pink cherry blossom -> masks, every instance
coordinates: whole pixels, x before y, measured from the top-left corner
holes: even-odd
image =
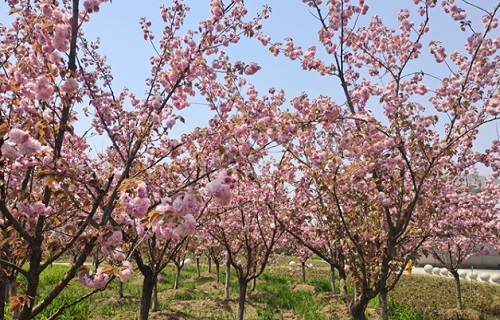
[[[42,76],[38,78],[34,88],[35,89],[36,99],[41,100],[49,100],[51,97],[54,91],[53,87],[49,81],[45,76]]]
[[[136,189],[136,193],[139,198],[145,198],[147,196],[146,191],[147,193],[146,185],[143,181],[142,183],[140,183]]]
[[[31,138],[29,134],[29,133],[26,132],[22,130],[15,128],[13,128],[9,133],[9,137],[11,142],[18,144],[21,144],[26,142]]]
[[[120,279],[121,281],[125,281],[129,279],[133,274],[133,270],[132,265],[129,261],[125,260],[122,263],[122,268],[120,272]]]
[[[99,12],[100,8],[99,7],[101,3],[101,1],[99,0],[85,0],[83,3],[84,8],[85,8],[88,13],[92,13]]]
[[[231,198],[231,191],[229,186],[223,183],[224,182],[220,179],[216,179],[212,181],[211,181],[205,188],[208,194],[212,195],[215,199],[218,204],[223,205],[228,204]]]
[[[55,29],[54,36],[52,40],[52,47],[62,52],[69,50],[70,38],[70,31],[69,26],[60,24]]]
[[[4,143],[1,148],[1,151],[3,156],[11,161],[14,161],[21,156],[17,149],[10,144],[4,142]]]
[[[20,154],[25,155],[32,155],[38,153],[42,148],[41,144],[36,140],[30,137],[27,141],[21,144],[18,144],[18,150]]]
[[[178,236],[176,237],[184,237],[190,235],[194,233],[196,229],[197,223],[192,214],[188,214],[184,216],[183,215],[184,222],[178,225],[173,232]]]
[[[71,94],[75,93],[78,89],[78,85],[77,81],[73,78],[72,79],[71,77],[67,79],[61,87],[61,90],[66,93]]]
[[[201,204],[195,195],[194,195],[190,193],[186,193],[175,198],[173,205],[174,210],[179,214],[183,215],[192,214],[197,214],[201,208]]]
[[[107,274],[102,273],[102,268],[99,268],[93,278],[93,283],[92,287],[98,289],[103,289],[107,284],[109,280],[109,275]]]
[[[120,198],[121,202],[124,207],[125,211],[131,215],[136,218],[142,218],[145,216],[149,209],[151,202],[149,198],[145,198],[137,197],[131,198],[127,193],[123,193]]]

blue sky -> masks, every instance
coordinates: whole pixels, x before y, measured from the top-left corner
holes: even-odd
[[[107,53],[109,63],[113,66],[116,73],[116,85],[146,90],[139,79],[145,79],[149,72],[149,56],[154,53],[149,43],[143,40],[142,32],[139,26],[139,17],[147,17],[153,21],[153,27],[157,26],[157,35],[161,35],[161,24],[158,7],[167,1],[148,0],[147,5],[138,1],[115,1],[111,4],[103,4],[100,12],[93,16],[85,31],[91,38],[98,36],[102,39],[102,50]],[[243,47],[238,45],[239,50],[231,52],[236,60],[249,61],[258,61],[263,68],[263,72],[258,73],[252,82],[262,89],[274,86],[278,87],[277,79],[296,95],[304,91],[311,92],[315,95],[320,92],[316,80],[301,81],[297,74],[301,73],[300,65],[282,59],[278,60],[272,58],[267,49],[257,44],[257,40],[250,40],[244,39]],[[274,40],[281,40],[292,34],[305,41],[308,45],[313,44],[316,30],[308,26],[317,26],[317,22],[307,11],[307,7],[299,1],[274,1],[280,5],[271,5],[275,8],[270,19],[264,22],[264,29],[271,31]],[[209,16],[208,6],[209,0],[185,1],[191,8],[187,18],[186,27],[195,28],[198,22]],[[250,1],[253,13],[261,7],[264,1]],[[129,74],[133,74],[138,81],[130,81]],[[269,77],[270,73],[277,77]],[[288,79],[285,84],[282,79]]]
[[[161,35],[161,20],[158,9],[162,4],[169,5],[170,0],[124,1],[117,0],[103,4],[99,13],[93,14],[89,23],[84,26],[84,31],[89,39],[101,38],[101,53],[106,55],[114,74],[113,88],[116,92],[126,86],[140,98],[147,89],[143,80],[149,76],[149,57],[154,54],[151,44],[143,39],[142,31],[139,24],[139,19],[144,16],[153,21],[153,26],[157,27],[157,38]],[[307,72],[302,70],[299,63],[273,57],[268,50],[254,40],[245,40],[233,50],[228,50],[233,60],[256,61],[263,69],[248,81],[253,83],[261,93],[265,93],[269,87],[285,88],[288,100],[305,92],[312,98],[321,93],[339,97],[338,102],[343,102],[337,79],[330,77],[320,77],[314,72]],[[309,12],[309,8],[299,0],[255,0],[247,2],[251,12],[257,12],[265,2],[273,8],[271,16],[264,24],[264,33],[270,34],[274,41],[280,41],[287,37],[291,37],[304,48],[316,44],[317,32],[320,25],[316,18]],[[373,1],[367,0],[371,8],[367,17],[362,17],[359,24],[370,19],[373,14],[379,14],[385,23],[395,25],[398,11],[401,3],[406,3],[414,9],[413,0],[383,0]],[[450,37],[448,32],[449,24],[453,23],[449,17],[439,14],[440,10],[434,10],[431,17],[432,37],[441,40],[451,48],[461,49],[464,39]],[[203,105],[196,105],[182,112],[187,124],[179,124],[179,133],[190,131],[193,127],[204,125],[208,117],[203,115],[206,109]],[[191,7],[186,24],[186,28],[196,28],[197,23],[209,16],[208,5],[210,0],[186,0],[186,4]],[[487,142],[496,136],[495,126],[489,126],[482,130],[479,148],[483,150]],[[485,7],[492,7],[498,0],[473,0],[474,4]],[[6,21],[6,5],[0,8],[0,21]],[[472,8],[468,16],[479,17],[483,14],[478,10]],[[202,102],[195,99],[193,103]],[[462,1],[456,1],[463,6]],[[102,147],[95,146],[97,150]],[[428,51],[424,46],[423,51]]]
[[[102,40],[102,51],[108,56],[108,60],[116,74],[115,87],[127,86],[133,89],[147,89],[142,84],[140,79],[145,79],[149,72],[149,56],[154,53],[149,43],[143,40],[139,22],[140,17],[148,17],[157,28],[157,35],[161,33],[161,21],[158,8],[163,4],[169,5],[169,0],[127,1],[117,1],[103,4],[99,13],[92,15],[91,22],[84,27],[85,32],[91,39],[99,36]],[[238,51],[232,52],[235,59],[246,61],[256,60],[264,68],[253,80],[258,87],[265,88],[273,86],[279,87],[278,83],[285,87],[291,96],[295,96],[304,91],[313,97],[328,90],[333,83],[333,79],[326,79],[301,70],[299,64],[280,59],[273,58],[265,48],[256,44],[255,40],[246,40],[242,46],[238,45]],[[270,34],[275,42],[290,36],[304,48],[317,44],[317,31],[320,25],[316,18],[309,12],[309,8],[299,0],[254,0],[247,2],[251,12],[255,12],[264,4],[269,4],[273,9],[270,18],[264,22],[264,33]],[[410,0],[383,0],[373,1],[367,0],[371,8],[367,17],[361,17],[359,24],[370,19],[373,14],[379,14],[386,23],[394,25],[401,2],[414,2]],[[447,33],[451,19],[441,14],[437,17],[440,10],[435,10],[432,14],[432,30],[433,36],[447,44],[458,47],[461,39],[451,39]],[[198,22],[209,16],[208,7],[209,0],[187,0],[186,2],[191,8],[185,26],[195,29]],[[474,0],[477,5],[491,6],[497,0]],[[129,74],[134,74],[134,81],[130,80]],[[477,16],[478,11],[474,10],[470,12]]]
[[[114,85],[116,89],[126,86],[139,94],[147,90],[142,81],[149,75],[149,56],[154,53],[149,43],[143,40],[139,22],[139,17],[148,17],[160,31],[161,22],[158,7],[169,2],[156,0],[140,1],[115,1],[111,4],[103,4],[99,13],[92,16],[91,22],[85,27],[86,33],[90,38],[100,36],[102,40],[102,51],[105,52],[116,76]],[[291,62],[286,59],[273,57],[266,48],[256,43],[256,40],[244,40],[243,45],[238,45],[237,50],[229,51],[234,60],[257,61],[263,69],[249,80],[261,93],[265,93],[269,87],[285,88],[288,100],[305,92],[312,98],[321,93],[336,96],[340,91],[337,80],[331,77],[320,77],[316,73],[303,71],[298,62]],[[308,7],[299,0],[273,0],[267,1],[255,0],[247,2],[251,12],[257,12],[265,2],[273,8],[271,16],[263,25],[264,33],[270,34],[274,41],[279,41],[287,37],[291,37],[304,48],[316,44],[319,22],[310,12]],[[424,40],[430,42],[431,38],[442,40],[445,46],[459,50],[463,49],[464,38],[451,37],[449,33],[450,23],[455,23],[439,9],[431,12],[431,36]],[[373,1],[367,0],[371,8],[367,17],[362,17],[359,22],[360,26],[374,14],[380,15],[385,23],[396,26],[398,12],[402,2],[407,2],[409,7],[414,7],[411,0],[395,0]],[[186,24],[190,28],[195,28],[198,22],[208,16],[208,0],[193,0],[185,2],[191,7]],[[188,130],[192,127],[202,125],[204,120],[200,115],[199,109],[204,107],[194,105],[190,111],[183,111],[187,122],[182,129]],[[489,126],[481,131],[481,140],[477,148],[484,149],[488,141],[496,136],[495,126]],[[482,12],[457,1],[458,4],[470,9],[468,16],[476,20],[482,16]],[[497,0],[474,0],[474,4],[488,8],[494,6]],[[339,94],[339,102],[345,100]],[[418,63],[426,63],[425,59]],[[424,44],[423,52],[427,51]],[[194,114],[188,113],[196,110]]]
[[[158,8],[163,4],[168,5],[169,1],[148,0],[147,5],[139,1],[116,1],[102,5],[99,13],[93,15],[90,22],[85,27],[84,32],[90,39],[101,38],[101,52],[105,53],[115,75],[114,88],[115,92],[125,86],[140,96],[148,89],[143,82],[150,72],[149,57],[154,54],[151,44],[143,39],[143,34],[139,24],[139,19],[144,16],[151,20],[157,37],[161,36],[162,23]],[[288,99],[306,92],[312,97],[316,96],[326,88],[334,85],[333,79],[321,77],[315,73],[302,71],[299,63],[273,57],[256,39],[244,39],[233,49],[226,49],[232,59],[249,62],[256,61],[263,69],[248,80],[264,95],[270,87],[282,88],[286,90]],[[308,13],[308,8],[300,1],[286,1],[273,1],[273,12],[270,18],[263,23],[267,33],[271,34],[274,41],[282,40],[292,33],[298,39],[306,43],[305,47],[315,43],[317,20]],[[186,120],[186,124],[178,123],[173,131],[174,135],[185,133],[198,126],[206,126],[210,113],[205,106],[195,103],[205,103],[202,97],[194,97],[192,106],[179,112]],[[191,8],[186,21],[186,28],[196,28],[198,22],[209,17],[209,1],[193,0],[186,2]],[[249,1],[251,13],[260,10],[265,1]]]

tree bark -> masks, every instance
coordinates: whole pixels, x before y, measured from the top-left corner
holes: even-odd
[[[463,308],[462,300],[461,285],[460,278],[457,270],[454,271],[450,271],[452,274],[454,278],[456,286],[456,296],[457,308],[458,310],[462,310]]]
[[[305,284],[306,282],[306,268],[305,261],[303,261],[301,262],[302,276],[302,283]]]
[[[199,278],[201,277],[200,266],[200,259],[198,256],[196,259],[197,276]]]
[[[152,311],[157,311],[159,310],[158,295],[158,283],[157,279],[159,278],[156,278],[156,280],[154,283],[153,289],[152,304]]]
[[[0,320],[4,320],[5,318],[5,306],[8,299],[9,282],[8,278],[0,278]]]
[[[225,278],[225,298],[228,299],[229,299],[230,280],[230,265],[231,267],[229,260],[227,260],[225,269],[226,273]]]
[[[216,273],[216,282],[219,283],[220,281],[220,264],[217,260],[217,262],[214,261]]]
[[[152,298],[154,287],[156,280],[156,278],[152,270],[148,266],[147,270],[140,270],[143,275],[143,282],[141,300],[139,312],[139,320],[147,320],[149,316],[149,312],[151,307],[152,302]]]
[[[94,272],[98,272],[97,271],[99,267],[100,261],[98,255],[98,253],[95,253],[93,257],[93,262]]]
[[[119,298],[124,298],[123,287],[123,283],[124,282],[120,281],[118,283],[118,290]]]
[[[335,269],[334,265],[330,264],[330,273],[331,291],[332,293],[336,293],[335,282]]]
[[[379,294],[380,311],[381,317],[382,320],[389,320],[388,312],[387,297],[387,290],[381,290]]]
[[[179,288],[180,276],[181,271],[182,267],[176,266],[176,275],[174,285],[174,289],[178,289]]]
[[[359,297],[355,297],[349,306],[349,310],[351,318],[351,319],[356,320],[366,320],[365,312],[369,301],[364,295],[363,295]]]
[[[239,288],[238,307],[238,312],[237,319],[239,320],[243,320],[244,318],[244,313],[246,298],[247,287],[248,281],[247,283],[246,279],[239,278],[238,280],[239,284]]]
[[[212,271],[212,260],[210,256],[208,256],[208,273],[211,273]]]
[[[347,277],[346,272],[342,269],[338,269],[339,274],[339,278],[340,294],[345,297],[349,296],[348,295],[347,286]]]
[[[27,288],[25,294],[27,296],[27,300],[19,315],[19,320],[28,320],[32,318],[32,310],[34,305],[35,299],[37,295],[40,278],[40,271],[39,269],[42,258],[41,241],[35,241],[31,244],[32,250],[31,248],[32,255],[30,261],[30,266],[26,278],[27,284]]]

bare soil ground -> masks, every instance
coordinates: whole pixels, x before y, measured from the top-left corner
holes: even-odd
[[[149,319],[156,320],[170,319],[175,320],[218,319],[223,320],[230,319],[234,319],[237,312],[237,300],[235,296],[231,296],[229,300],[224,299],[224,284],[213,281],[208,281],[192,289],[188,288],[170,289],[159,292],[159,299],[162,311],[151,311]],[[328,302],[326,307],[317,312],[326,316],[330,319],[348,319],[349,315],[346,307],[339,295],[328,293],[317,293],[319,299]],[[245,319],[251,320],[259,319],[263,318],[257,314],[258,302],[252,301],[253,292],[249,292],[247,302],[245,309]],[[292,311],[284,309],[285,310],[275,310],[274,319],[302,320],[305,318],[299,316]],[[133,302],[138,304],[140,299],[128,297],[123,299],[111,298],[101,302],[116,305]],[[294,291],[300,290],[303,291],[316,292],[315,287],[311,285],[299,283],[290,284],[290,289]],[[120,314],[111,319],[116,320],[134,319],[136,315],[136,311],[131,311]],[[370,320],[380,320],[377,308],[370,306],[367,312]],[[200,294],[202,294],[206,297],[200,300]],[[186,299],[179,299],[179,297],[186,297]],[[192,281],[194,280],[188,279],[185,281]]]
[[[156,320],[165,319],[181,320],[196,319],[234,319],[237,311],[237,299],[226,300],[222,298],[224,288],[222,284],[214,282],[208,282],[195,289],[178,289],[177,293],[184,293],[182,292],[194,293],[199,290],[207,292],[211,295],[209,298],[200,300],[176,300],[163,310],[151,313],[150,319]],[[349,314],[346,306],[339,296],[327,293],[319,293],[322,299],[329,301],[328,306],[318,312],[330,317],[332,319],[349,319]],[[251,302],[251,292],[245,310],[245,319],[263,319],[257,315],[255,304]],[[275,319],[303,320],[303,318],[295,314],[290,310],[278,310]],[[367,312],[369,320],[379,320],[381,319],[376,308],[370,306]],[[302,290],[315,291],[314,286],[303,284],[293,284],[291,290]],[[160,300],[167,298],[175,293],[173,289],[160,295]],[[191,312],[185,312],[186,308]],[[195,312],[196,317],[192,316]]]

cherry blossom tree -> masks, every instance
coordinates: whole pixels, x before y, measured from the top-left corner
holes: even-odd
[[[0,264],[5,273],[15,272],[26,279],[27,284],[22,293],[12,298],[17,319],[31,319],[47,307],[75,276],[83,283],[97,289],[104,288],[112,277],[129,278],[131,270],[130,258],[134,257],[142,273],[150,273],[138,250],[148,241],[156,250],[154,236],[168,241],[181,239],[195,230],[194,214],[200,209],[197,187],[198,182],[221,166],[237,160],[234,151],[216,152],[225,137],[220,128],[237,102],[228,105],[226,101],[238,94],[241,107],[243,99],[238,90],[247,83],[238,77],[252,74],[259,69],[256,64],[232,63],[220,47],[238,42],[242,35],[258,36],[259,21],[265,13],[253,20],[244,21],[247,12],[241,3],[234,2],[226,6],[216,0],[211,3],[212,17],[200,23],[197,30],[183,34],[179,33],[188,9],[181,1],[174,1],[172,6],[159,9],[165,26],[162,38],[155,43],[157,55],[151,58],[151,76],[144,80],[150,89],[141,98],[127,89],[118,92],[113,90],[111,69],[99,53],[99,44],[84,37],[84,27],[105,1],[97,0],[77,1],[9,1],[5,2],[11,7],[12,27],[2,25],[0,90],[1,108],[0,139],[2,167],[0,173],[0,204],[4,249],[16,254],[14,260],[0,257]],[[190,105],[189,97],[197,94],[204,97],[217,117],[211,121],[211,130],[190,134],[176,140],[168,136],[176,122],[186,120],[174,113]],[[37,297],[40,274],[52,263],[68,252],[75,252],[69,271],[46,297]],[[107,265],[92,272],[82,266],[94,249],[108,254]],[[86,139],[90,135],[98,136],[107,141],[109,147],[95,156]],[[142,25],[145,39],[151,42],[155,39],[148,20],[144,19]],[[78,123],[91,123],[91,127],[82,135],[75,129]],[[216,71],[227,72],[226,85],[219,83]],[[141,307],[141,319],[147,318],[150,301]],[[152,258],[165,256],[161,250],[151,253]],[[82,107],[82,103],[88,101],[89,107]],[[27,262],[28,270],[21,267]]]
[[[336,294],[335,279],[335,271],[339,272],[341,295],[347,295],[346,270],[345,259],[343,251],[344,243],[342,231],[340,227],[340,222],[336,216],[330,212],[334,204],[328,203],[328,199],[323,199],[320,193],[316,192],[309,176],[302,176],[295,179],[298,181],[289,180],[294,189],[293,199],[290,212],[278,218],[281,225],[297,244],[311,252],[316,254],[322,259],[329,264],[330,268],[331,292]]]
[[[197,214],[202,207],[202,203],[198,201],[195,195],[187,193],[188,194],[179,194],[177,198],[172,202],[167,198],[162,199],[162,203],[147,215],[151,217],[149,229],[147,224],[138,230],[134,228],[129,228],[127,235],[129,240],[124,243],[127,245],[132,245],[131,253],[143,277],[143,281],[139,314],[139,319],[147,319],[152,304],[156,306],[156,301],[155,288],[159,274],[167,265],[180,251],[188,236],[194,233],[196,228],[196,221],[192,214]],[[131,225],[136,224],[141,225],[145,215],[140,219],[132,220],[128,222]],[[176,222],[177,219],[183,222]],[[173,220],[172,215],[176,215]]]
[[[84,85],[97,82],[97,73],[92,70],[84,72],[79,69],[78,60],[79,23],[88,19],[90,11],[79,10],[78,1],[67,2],[59,7],[49,2],[41,2],[33,5],[25,1],[6,1],[11,8],[12,27],[2,26],[2,39],[0,51],[2,70],[0,77],[1,115],[1,134],[0,139],[2,163],[1,171],[0,208],[5,235],[3,240],[17,257],[13,260],[0,259],[3,270],[13,270],[26,279],[27,285],[19,295],[11,297],[16,318],[29,319],[40,313],[71,280],[90,252],[98,237],[89,236],[87,241],[82,241],[91,223],[98,228],[108,222],[107,213],[113,200],[105,196],[113,193],[117,185],[113,175],[105,169],[95,174],[95,165],[100,161],[92,161],[87,155],[88,147],[83,137],[74,134],[75,106],[88,92]],[[78,243],[82,249],[74,258],[72,267],[48,295],[35,301],[37,295],[40,273]],[[28,263],[28,270],[21,268],[23,263]],[[131,162],[135,157],[127,157]]]
[[[207,251],[205,240],[206,239],[204,234],[199,232],[198,232],[192,236],[190,240],[188,249],[193,256],[195,260],[197,272],[197,277],[200,278],[201,276],[201,271],[200,260],[203,253]]]
[[[463,309],[460,276],[458,270],[463,262],[472,257],[484,254],[488,254],[491,247],[500,248],[499,238],[500,226],[498,217],[500,212],[497,207],[500,189],[494,183],[493,179],[489,177],[482,183],[480,179],[475,179],[477,183],[472,184],[468,181],[472,178],[470,176],[460,180],[454,177],[454,183],[450,183],[450,187],[455,189],[446,191],[446,197],[440,204],[440,215],[433,224],[429,237],[423,245],[424,250],[440,262],[453,275],[456,285],[457,310]]]
[[[183,34],[188,7],[180,0],[159,9],[163,28],[159,38],[153,31],[153,22],[145,18],[140,21],[144,37],[155,49],[149,78],[145,79],[148,92],[139,94],[126,89],[114,91],[112,69],[99,53],[99,41],[88,40],[83,31],[106,0],[72,0],[50,1],[6,0],[12,20],[0,27],[0,224],[2,240],[1,275],[25,277],[26,285],[11,298],[17,320],[37,317],[75,277],[88,286],[102,290],[113,277],[130,278],[132,257],[146,279],[139,318],[147,320],[155,278],[185,238],[196,231],[196,220],[203,214],[217,212],[208,231],[227,249],[227,261],[236,269],[240,284],[240,319],[242,315],[247,283],[262,273],[281,229],[273,219],[283,219],[284,204],[293,201],[305,216],[291,229],[296,239],[303,239],[305,230],[328,234],[339,272],[345,263],[355,282],[355,293],[347,299],[352,319],[363,319],[367,303],[379,294],[383,319],[387,319],[386,293],[394,287],[407,261],[415,255],[437,219],[455,204],[442,199],[458,196],[452,177],[466,175],[478,164],[489,166],[494,177],[500,176],[500,142],[478,151],[476,144],[483,126],[499,118],[499,72],[498,3],[484,9],[469,1],[435,0],[397,1],[401,9],[395,17],[381,17],[363,0],[303,0],[318,22],[317,45],[303,50],[291,37],[276,43],[263,33],[261,21],[271,12],[267,6],[253,19],[242,1],[210,1],[210,17]],[[337,80],[338,90],[311,98],[305,93],[290,100],[293,110],[284,110],[285,91],[271,87],[265,97],[246,79],[261,69],[256,62],[233,61],[223,48],[237,45],[243,36],[259,39],[275,55],[283,55],[307,70]],[[177,112],[191,105],[192,97],[204,99],[212,116],[206,126],[175,139],[170,134],[176,123],[186,121]],[[45,297],[37,297],[40,275],[48,266],[71,252],[71,266],[59,283]],[[452,50],[436,31],[435,20],[449,22],[449,36],[463,43]],[[272,175],[270,165],[259,164],[277,142],[283,155]],[[95,252],[105,254],[107,259],[92,272],[82,265]],[[107,145],[104,151],[90,149],[89,136],[101,137]],[[455,200],[475,212],[483,205],[466,197]],[[489,188],[482,201],[497,191]],[[0,294],[2,306],[8,297]],[[450,230],[444,222],[439,230]],[[81,125],[90,127],[81,134]],[[243,181],[235,187],[237,176]],[[290,181],[285,189],[283,179]]]
[[[205,249],[205,253],[208,259],[208,266],[209,264],[208,273],[212,272],[211,265],[212,261],[215,266],[216,282],[219,283],[220,281],[220,267],[222,262],[225,261],[225,251],[223,246],[218,242],[210,236],[208,230],[204,229],[202,224],[200,227],[200,232],[196,235],[203,235],[199,238],[202,239],[204,244],[203,246]]]
[[[246,11],[242,5],[234,3],[226,7],[218,2],[212,2],[212,18],[200,23],[199,31],[191,31],[179,36],[175,34],[182,24],[187,8],[178,2],[171,8],[161,9],[165,21],[164,36],[158,45],[164,52],[153,59],[154,63],[150,79],[152,91],[155,97],[161,97],[164,92],[164,86],[175,81],[182,83],[183,92],[172,102],[177,109],[188,105],[187,96],[196,94],[194,86],[215,113],[207,128],[197,128],[194,132],[184,135],[177,141],[159,135],[148,148],[142,165],[136,168],[136,178],[149,187],[149,192],[122,189],[121,205],[114,220],[129,232],[126,245],[133,250],[132,254],[144,278],[143,290],[139,314],[141,320],[148,317],[153,289],[159,274],[170,260],[177,255],[187,236],[195,232],[196,222],[203,213],[202,208],[207,204],[196,190],[196,184],[206,183],[205,192],[206,199],[222,203],[229,201],[234,178],[223,174],[208,183],[209,175],[221,167],[227,167],[244,159],[251,153],[254,161],[259,160],[261,150],[265,150],[264,146],[255,151],[246,140],[239,144],[233,123],[235,116],[228,118],[229,113],[244,114],[250,111],[234,112],[233,106],[244,105],[244,100],[239,91],[246,82],[240,75],[249,75],[257,70],[254,65],[246,66],[242,61],[232,64],[227,56],[217,47],[236,43],[241,35],[249,32],[252,27],[258,28],[259,17],[247,23],[243,21]],[[146,39],[153,39],[150,21],[143,21],[142,26]],[[164,161],[163,150],[164,144],[174,146],[169,163]],[[222,80],[217,78],[216,71],[228,74]],[[217,54],[210,66],[206,59]],[[165,72],[161,71],[163,67],[173,67],[181,70],[170,69]],[[192,57],[185,61],[177,61],[183,57]]]
[[[192,262],[191,259],[187,259],[190,252],[188,249],[189,246],[191,241],[192,241],[192,237],[188,237],[183,243],[183,244],[177,251],[176,249],[176,254],[173,256],[171,260],[174,265],[176,269],[176,271],[174,283],[174,289],[178,289],[179,288],[181,272],[184,267]]]
[[[299,241],[295,240],[294,242],[292,239],[292,249],[290,253],[298,259],[300,263],[301,269],[301,277],[302,283],[306,284],[306,269],[308,266],[306,263],[309,258],[313,255],[313,252],[309,250],[306,246],[302,245]]]
[[[369,301],[379,295],[383,318],[387,319],[386,296],[396,283],[407,261],[415,256],[426,236],[425,230],[439,213],[436,209],[443,198],[442,190],[448,190],[449,177],[460,173],[465,168],[462,159],[473,158],[493,169],[493,174],[498,175],[498,142],[493,142],[491,149],[475,150],[481,127],[498,119],[499,111],[498,39],[497,35],[499,5],[495,3],[488,8],[481,8],[468,1],[423,1],[391,2],[391,6],[402,8],[396,16],[387,17],[371,11],[367,1],[332,1],[306,0],[306,4],[318,22],[318,46],[303,48],[290,37],[281,42],[268,42],[271,54],[284,56],[299,63],[302,68],[338,80],[338,90],[311,98],[305,93],[291,101],[294,110],[280,119],[285,124],[279,133],[297,137],[282,146],[294,159],[288,163],[305,176],[310,177],[312,187],[333,205],[326,213],[329,218],[339,222],[346,263],[355,282],[355,293],[347,300],[352,319],[365,319],[364,312]],[[435,31],[437,20],[447,22],[447,36],[461,42],[454,50],[446,45]]]
[[[257,278],[262,274],[266,267],[277,243],[283,232],[274,218],[276,211],[283,210],[284,203],[279,204],[275,199],[284,195],[284,190],[278,186],[276,175],[271,175],[269,162],[263,166],[249,171],[246,179],[240,181],[234,192],[234,199],[223,206],[215,206],[210,209],[209,220],[206,224],[208,232],[226,249],[227,262],[236,272],[239,287],[238,310],[237,319],[243,320],[248,285],[252,280]],[[230,271],[226,268],[226,275]]]

